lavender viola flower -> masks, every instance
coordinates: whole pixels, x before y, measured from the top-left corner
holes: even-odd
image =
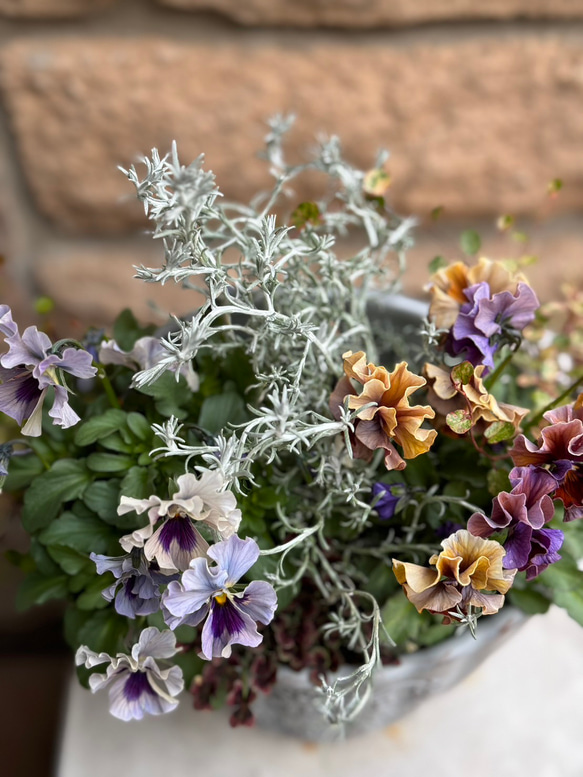
[[[234,588],[238,581],[255,563],[259,557],[260,552],[256,542],[250,538],[243,540],[234,534],[226,541],[217,543],[210,548],[207,555],[216,562],[211,569],[206,558],[197,558],[192,561],[189,569],[184,572],[180,581],[171,582],[161,598],[166,622],[173,629],[181,625],[197,626],[206,618],[202,631],[202,656],[207,659],[230,656],[232,643],[256,648],[261,642],[263,636],[257,632],[256,621],[266,625],[272,621],[277,604],[276,592],[268,582],[254,581],[237,593]]]
[[[200,479],[192,474],[181,475],[177,480],[179,489],[170,500],[162,500],[154,495],[144,501],[122,496],[117,511],[121,515],[135,510],[138,514],[148,511],[149,525],[119,539],[121,546],[129,553],[133,547],[143,547],[146,559],[150,561],[154,558],[163,572],[173,572],[187,570],[192,559],[205,556],[209,545],[193,525],[197,522],[203,522],[215,530],[222,539],[227,539],[237,530],[241,520],[241,511],[237,509],[235,496],[229,491],[224,490],[225,482],[218,471],[203,470]],[[159,520],[161,525],[154,529]]]
[[[508,537],[504,544],[506,552],[502,565],[507,569],[516,569],[520,571],[526,571],[526,580],[533,580],[550,565],[562,559],[558,552],[562,546],[564,539],[564,532],[554,529],[544,529],[534,530],[525,524],[519,523],[510,530]]]
[[[157,365],[163,357],[167,356],[168,352],[163,346],[159,338],[147,336],[138,339],[130,351],[125,351],[121,349],[115,340],[102,341],[99,350],[99,360],[103,365],[111,364],[125,366],[136,371],[148,370]],[[190,362],[180,368],[179,372],[186,380],[189,387],[192,391],[197,391],[199,387],[199,379],[197,374],[194,370]]]
[[[90,558],[95,563],[98,574],[112,573],[116,579],[114,583],[103,590],[101,595],[108,601],[114,601],[114,607],[118,613],[131,619],[155,613],[160,609],[160,585],[168,582],[169,578],[157,571],[150,570],[142,552],[135,550],[130,554],[117,557],[112,557],[91,553]]]
[[[49,413],[55,424],[65,428],[75,425],[80,419],[68,402],[68,390],[64,382],[63,372],[79,378],[90,378],[95,376],[97,371],[91,364],[92,358],[88,352],[72,347],[64,348],[61,353],[57,352],[48,336],[33,326],[27,328],[21,336],[12,318],[10,307],[0,304],[0,328],[10,349],[0,359],[0,410],[18,422],[24,435],[39,436],[42,430],[42,407],[49,388],[54,389],[54,399]]]
[[[78,666],[84,664],[87,669],[105,663],[109,664],[105,674],[92,674],[89,679],[90,688],[93,693],[109,685],[110,713],[121,720],[142,719],[145,714],[160,715],[174,710],[178,704],[176,697],[185,686],[181,668],[167,661],[177,653],[175,635],[167,630],[161,632],[154,626],[141,631],[138,643],[133,646],[130,655],[118,653],[115,658],[106,653],[97,653],[82,645],[77,651],[75,659]]]
[[[465,289],[464,293],[468,301],[461,308],[450,334],[449,350],[455,355],[464,354],[465,358],[475,366],[483,364],[490,369],[494,366],[493,356],[505,337],[511,337],[522,331],[534,319],[535,311],[540,306],[536,295],[527,283],[518,283],[515,295],[506,290],[492,295],[488,282],[483,281]]]
[[[381,520],[388,520],[393,517],[398,503],[405,494],[405,483],[400,483],[390,484],[379,482],[373,484],[372,490],[373,497],[377,497],[373,505],[373,507]]]

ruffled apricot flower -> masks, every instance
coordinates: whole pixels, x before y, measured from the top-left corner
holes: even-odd
[[[431,296],[429,318],[438,328],[449,329],[454,325],[462,306],[468,302],[465,290],[474,285],[485,282],[489,285],[491,295],[507,291],[514,295],[518,291],[518,283],[528,283],[527,279],[523,274],[510,271],[503,262],[480,258],[477,264],[471,267],[460,261],[451,264],[432,275],[428,286]]]
[[[405,362],[400,362],[390,374],[384,367],[378,367],[371,363],[367,364],[365,354],[348,352],[343,355],[345,377],[338,382],[330,401],[331,412],[337,417],[346,397],[349,410],[359,410],[355,423],[353,439],[353,455],[357,458],[370,458],[372,452],[380,448],[385,450],[385,465],[388,470],[403,470],[406,465],[405,459],[412,459],[428,451],[437,436],[436,430],[420,428],[423,422],[436,416],[434,410],[428,405],[409,406],[409,396],[426,384],[425,379],[409,371]],[[363,385],[363,391],[357,395],[350,381],[350,377]],[[402,449],[403,457],[398,453],[393,444],[397,443]]]
[[[393,559],[393,570],[407,597],[420,613],[425,610],[446,615],[451,612],[467,614],[470,606],[481,609],[484,616],[496,613],[504,605],[504,596],[512,585],[517,570],[504,569],[502,563],[505,553],[504,548],[497,542],[476,537],[463,528],[441,542],[443,550],[430,558],[429,562],[435,569]]]
[[[487,391],[483,382],[484,364],[474,368],[467,362],[449,371],[430,363],[425,364],[423,372],[430,382],[429,400],[440,416],[444,416],[449,427],[457,433],[464,433],[480,422],[487,428],[494,424],[498,424],[497,429],[507,424],[512,425],[505,430],[504,439],[515,436],[523,419],[530,410],[499,401]]]

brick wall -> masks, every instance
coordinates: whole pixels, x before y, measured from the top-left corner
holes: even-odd
[[[132,280],[133,263],[155,263],[156,246],[142,234],[145,223],[126,180],[117,170],[154,146],[165,152],[175,137],[185,162],[204,151],[226,195],[246,198],[266,182],[266,170],[256,158],[269,114],[294,110],[299,119],[290,141],[291,156],[305,153],[318,131],[340,134],[349,159],[367,167],[381,145],[391,150],[392,196],[398,210],[419,215],[421,223],[409,287],[419,287],[426,262],[437,253],[455,258],[459,231],[470,226],[484,234],[486,252],[496,256],[536,253],[542,258],[532,272],[541,297],[551,296],[563,278],[581,279],[580,247],[583,233],[578,218],[583,198],[583,0],[290,0],[0,0],[0,251],[5,255],[2,296],[28,313],[30,300],[43,293],[54,298],[66,319],[106,324],[128,301],[148,318],[148,298],[178,314],[192,304],[173,288],[158,291]],[[530,241],[525,245],[495,231],[495,219],[502,213],[514,214]],[[565,186],[556,200],[547,196],[547,184],[559,177]],[[429,214],[437,205],[444,208],[439,222],[432,224]]]

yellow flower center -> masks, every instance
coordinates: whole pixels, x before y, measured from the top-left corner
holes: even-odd
[[[222,593],[214,597],[216,602],[220,605],[224,605],[227,599],[227,595],[224,593]]]

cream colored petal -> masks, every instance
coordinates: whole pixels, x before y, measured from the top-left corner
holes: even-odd
[[[392,559],[394,573],[399,583],[402,584],[407,583],[415,593],[419,593],[427,589],[436,585],[440,580],[440,576],[437,570],[415,564],[408,562],[402,562],[397,559]]]

